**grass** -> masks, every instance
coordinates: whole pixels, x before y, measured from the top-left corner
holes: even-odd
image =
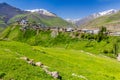
[[[13,42],[7,42],[9,43],[3,42],[2,41],[2,45],[0,41],[0,79],[3,78],[1,79],[8,80],[12,79],[17,80],[44,80],[42,79],[48,80],[52,80],[52,77],[51,77],[44,72],[41,68],[32,66],[28,64],[24,61],[20,59],[20,56],[24,56],[21,54],[22,55],[17,55],[20,54],[16,51],[17,49],[14,50],[13,46],[14,47],[20,48],[20,44],[19,44],[15,42],[14,41],[14,45]],[[16,44],[18,45],[15,45]]]
[[[7,29],[1,34],[1,38],[4,39],[13,40],[22,42],[27,43],[33,46],[40,46],[38,45],[46,47],[52,47],[57,48],[55,47],[61,48],[59,47],[69,49],[82,50],[96,54],[104,54],[111,57],[115,58],[116,56],[116,54],[113,54],[114,46],[113,46],[115,42],[118,37],[109,37],[108,39],[104,40],[103,40],[100,42],[98,42],[94,40],[90,40],[79,38],[73,38],[69,36],[72,34],[68,33],[59,33],[59,35],[54,38],[51,37],[51,31],[40,31],[38,35],[36,35],[36,31],[34,30],[26,30],[25,33],[19,30],[21,29],[18,29],[22,26],[19,25],[15,26],[11,25],[13,26],[7,27]],[[118,44],[120,43],[119,41]],[[120,52],[119,50],[118,52]]]
[[[111,58],[99,55],[94,55],[90,53],[81,51],[82,50],[77,50],[61,48],[48,48],[37,46],[31,46],[27,44],[13,41],[0,41],[0,75],[2,79],[7,80],[11,79],[24,80],[53,80],[53,78],[48,75],[43,71],[40,68],[32,66],[23,61],[19,59],[22,56],[26,56],[36,61],[40,61],[44,64],[48,66],[49,66],[51,71],[58,71],[62,77],[63,80],[85,80],[85,79],[81,77],[76,77],[79,76],[82,76],[89,80],[118,80],[120,79],[120,75],[119,73],[120,71],[119,66],[120,68],[120,63],[115,60],[116,59],[111,59]],[[77,76],[73,76],[72,74],[78,75]]]
[[[35,62],[40,61],[44,64],[50,67],[50,71],[58,71],[62,77],[62,80],[120,80],[120,71],[119,66],[120,68],[120,63],[115,59],[114,59],[116,56],[117,55],[110,52],[113,51],[113,45],[116,40],[117,37],[110,37],[106,40],[102,40],[101,42],[98,42],[94,40],[90,40],[78,38],[72,38],[70,37],[70,33],[59,33],[59,35],[54,38],[51,37],[51,31],[41,31],[37,36],[35,30],[28,30],[25,32],[20,31],[19,28],[22,27],[18,25],[16,26],[13,25],[9,27],[2,33],[1,38],[3,39],[7,39],[7,41],[0,41],[0,79],[9,80],[9,79],[24,80],[53,80],[53,78],[45,73],[42,69],[34,66],[32,66],[21,60],[20,59],[21,56],[26,56],[37,61]],[[109,51],[107,53],[103,53],[104,51],[105,50]],[[119,40],[118,38],[118,45],[120,46]],[[110,58],[110,57],[114,57],[114,58]],[[119,51],[117,52],[120,52],[120,48]],[[109,57],[106,56],[111,56]]]

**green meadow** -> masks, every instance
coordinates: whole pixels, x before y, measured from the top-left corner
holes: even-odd
[[[51,37],[51,31],[41,31],[36,36],[36,31],[34,30],[27,30],[24,32],[20,31],[20,29],[18,29],[22,26],[16,25],[18,26],[13,25],[9,27],[8,27],[1,33],[0,48],[0,79],[5,80],[56,80],[48,74],[40,67],[30,65],[20,58],[25,56],[31,59],[34,59],[35,62],[41,62],[45,65],[48,66],[50,71],[58,71],[63,80],[120,80],[120,63],[116,59],[117,55],[119,55],[115,53],[116,49],[118,54],[120,52],[119,46],[120,44],[119,37],[112,37],[110,36],[106,39],[101,40],[103,41],[98,42],[98,41],[93,39],[89,39],[88,34],[83,37],[79,36],[79,38],[74,38],[70,37],[70,33],[59,33],[55,38]],[[117,48],[116,47],[117,44]]]
[[[97,55],[86,52],[82,50],[78,50],[61,48],[49,48],[38,46],[31,46],[25,43],[18,42],[12,41],[0,41],[0,78],[4,80],[8,80],[12,79],[17,80],[54,80],[51,76],[47,74],[39,67],[33,66],[20,59],[20,57],[25,56],[26,56],[29,58],[34,59],[34,61],[39,61],[48,66],[49,66],[50,70],[53,71],[58,71],[61,76],[62,76],[62,80],[119,80],[120,78],[120,71],[119,66],[120,68],[120,64],[117,60],[101,55]]]

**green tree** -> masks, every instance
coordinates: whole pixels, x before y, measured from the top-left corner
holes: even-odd
[[[116,56],[118,54],[118,50],[119,48],[117,43],[116,41],[113,45],[113,52]]]
[[[106,27],[102,26],[100,29],[100,32],[99,30],[97,41],[99,42],[104,39],[107,38],[107,33],[106,35],[107,30]]]

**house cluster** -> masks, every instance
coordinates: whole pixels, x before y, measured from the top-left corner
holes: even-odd
[[[39,30],[37,31],[42,30],[49,30],[54,31],[54,35],[55,33],[58,34],[57,32],[73,32],[84,33],[97,34],[99,33],[99,29],[84,29],[78,28],[68,27],[64,28],[60,27],[47,27],[46,25],[39,23],[29,23],[29,21],[24,19],[22,20],[21,21],[20,19],[19,24],[23,26],[20,28],[20,29],[24,31],[27,29],[30,29]]]
[[[20,29],[20,30],[24,31],[28,29],[41,30],[47,30],[50,29],[43,24],[39,23],[32,22],[34,23],[29,23],[29,21],[24,19],[19,21],[18,20],[18,24],[22,26]]]
[[[30,29],[39,30],[37,31],[42,30],[48,30],[52,31],[53,34],[58,34],[58,32],[73,32],[84,33],[97,34],[98,34],[99,30],[100,29],[82,29],[70,27],[63,28],[61,27],[47,27],[46,25],[39,23],[29,23],[29,21],[24,19],[20,21],[19,20],[19,24],[23,26],[20,28],[23,32],[24,31],[28,29]]]
[[[69,27],[67,28],[58,28],[54,27],[49,30],[53,31],[66,32],[75,32],[84,33],[97,34],[99,33],[99,29],[82,29]]]

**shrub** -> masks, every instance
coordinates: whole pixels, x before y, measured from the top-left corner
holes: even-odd
[[[6,74],[4,72],[0,72],[0,78],[3,78]]]
[[[103,50],[103,54],[104,53],[106,54],[110,52],[107,50]]]

